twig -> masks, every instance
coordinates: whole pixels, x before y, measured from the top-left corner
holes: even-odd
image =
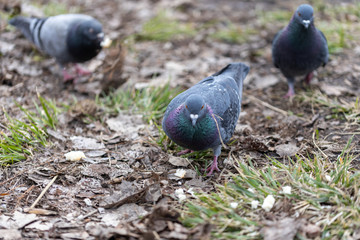
[[[226,149],[226,146],[223,141],[221,135],[220,129],[217,121],[214,115],[216,115],[212,113],[212,117],[214,120],[216,124],[219,136],[219,138],[223,147]],[[221,116],[220,119],[222,120]]]
[[[326,137],[325,135],[324,140],[327,140],[325,139],[332,135],[360,135],[360,132],[351,132],[347,133],[337,132],[331,132],[333,133],[329,133]]]
[[[20,205],[20,201],[28,194],[34,189],[35,185],[33,185],[25,191],[18,199],[14,209],[15,209]]]
[[[81,220],[79,221],[83,220],[88,217],[96,213],[97,212],[98,212],[97,208],[96,210],[94,210],[83,216],[77,218],[77,220]]]
[[[0,183],[0,187],[1,186],[10,181],[16,178],[20,175],[24,173],[26,171],[24,170],[18,173],[14,176],[8,179],[7,179]]]
[[[40,200],[46,192],[55,181],[57,179],[58,175],[54,176],[54,177],[43,190],[36,200],[35,201],[30,207],[29,209],[31,209],[35,207],[36,205]]]
[[[315,130],[312,135],[313,144],[314,144],[317,149],[321,152],[326,159],[328,159],[328,157],[320,148],[316,143],[315,138]]]
[[[273,110],[280,113],[285,116],[288,116],[288,113],[285,111],[274,106],[255,97],[250,95],[247,95],[247,97],[259,103],[264,106]]]

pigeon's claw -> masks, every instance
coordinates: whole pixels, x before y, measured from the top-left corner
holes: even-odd
[[[214,158],[212,164],[206,169],[207,173],[206,175],[209,176],[211,176],[214,171],[215,170],[219,172],[220,172],[220,169],[218,168],[217,157],[218,156],[214,156]]]

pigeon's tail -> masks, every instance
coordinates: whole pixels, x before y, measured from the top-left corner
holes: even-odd
[[[33,18],[24,17],[20,16],[16,16],[18,17],[13,18],[7,22],[11,25],[14,26],[20,30],[25,36],[25,37],[33,42],[33,35],[31,29],[31,23],[33,20]]]
[[[42,46],[40,36],[41,29],[47,18],[32,18],[20,16],[16,16],[18,17],[13,18],[8,22],[9,24],[14,26],[20,30],[25,36],[26,38],[34,43],[41,49]]]
[[[238,85],[239,89],[243,89],[242,88],[243,81],[249,72],[250,68],[250,67],[243,63],[239,62],[237,63],[231,63],[221,70],[213,75],[214,76],[219,76],[219,75],[232,77],[236,82]]]

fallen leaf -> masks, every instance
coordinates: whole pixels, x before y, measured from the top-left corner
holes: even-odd
[[[146,126],[142,120],[142,116],[140,115],[128,115],[120,114],[115,118],[111,118],[106,121],[106,123],[110,129],[116,132],[126,136],[128,138],[132,140],[133,140],[139,137],[138,131]]]
[[[19,240],[23,239],[23,238],[20,231],[16,229],[0,229],[0,235],[2,240]]]
[[[145,208],[134,203],[128,203],[130,204],[125,204],[114,210],[107,210],[107,211],[103,216],[101,220],[106,226],[115,227],[122,221],[130,222],[140,218],[144,216],[149,213],[144,209]]]
[[[330,85],[326,83],[322,83],[320,86],[320,89],[328,95],[331,96],[341,96],[344,92],[348,92],[347,88],[343,86],[336,86]]]
[[[105,147],[106,146],[102,143],[98,143],[98,142],[96,139],[79,136],[74,136],[70,137],[70,139],[73,143],[73,146],[71,146],[75,149],[86,149],[91,150],[100,149],[104,149]]]
[[[160,184],[152,184],[154,185],[150,185],[145,195],[145,198],[146,202],[154,203],[158,201],[161,197],[162,195],[161,191],[161,187]]]
[[[171,155],[169,159],[169,163],[170,163],[175,166],[182,167],[186,167],[191,163],[187,158],[183,158],[174,156]]]
[[[322,229],[318,226],[314,224],[310,223],[305,223],[307,224],[303,224],[300,229],[300,232],[305,236],[312,239],[318,237],[321,233]],[[353,238],[356,239],[360,239],[360,236],[356,237],[358,238]]]
[[[299,149],[295,144],[290,143],[288,144],[283,144],[275,146],[275,149],[277,154],[282,157],[289,156],[293,156],[297,153]]]
[[[261,229],[260,233],[261,232],[264,238],[264,240],[287,240],[294,239],[295,236],[302,224],[302,220],[288,217],[287,217],[277,221],[266,221],[264,225],[266,225]]]

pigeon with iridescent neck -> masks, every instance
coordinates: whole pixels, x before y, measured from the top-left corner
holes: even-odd
[[[85,62],[93,58],[101,51],[104,38],[104,34],[102,30],[102,26],[100,22],[91,16],[80,14],[63,14],[44,18],[34,18],[18,16],[10,20],[9,23],[19,29],[25,36],[29,40],[41,51],[55,58],[60,66],[63,72],[64,81],[72,80],[76,77],[70,74],[69,74],[66,68],[68,64],[75,63],[76,73],[79,75],[86,75],[92,73],[79,67],[77,63]]]
[[[313,71],[321,66],[325,66],[328,61],[328,48],[327,41],[323,33],[315,27],[314,23],[313,8],[307,4],[303,4],[298,7],[289,23],[285,28],[278,32],[273,41],[272,46],[272,56],[275,67],[279,68],[283,74],[287,79],[289,89],[287,94],[283,97],[290,97],[295,95],[294,87],[295,77],[305,75],[305,81],[309,84],[313,76]]]
[[[210,148],[213,149],[214,157],[212,164],[207,168],[207,174],[211,175],[214,170],[219,171],[217,160],[221,152],[222,145],[228,142],[233,134],[240,114],[243,86],[243,82],[249,71],[249,67],[242,63],[231,63],[220,71],[204,79],[192,87],[175,97],[168,106],[162,122],[162,126],[165,132],[170,139],[179,145],[190,150],[199,151],[205,150]]]

